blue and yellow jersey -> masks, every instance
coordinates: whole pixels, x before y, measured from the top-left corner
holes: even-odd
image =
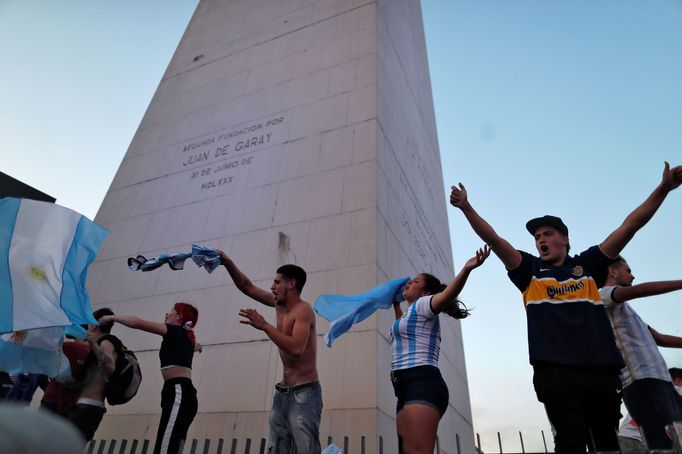
[[[602,286],[606,278],[609,260],[596,245],[578,255],[568,258],[562,266],[553,266],[521,250],[522,262],[518,267],[508,272],[509,277],[522,293],[527,316],[530,363],[544,362],[580,366],[623,366],[623,360],[616,344],[614,335],[598,289]]]

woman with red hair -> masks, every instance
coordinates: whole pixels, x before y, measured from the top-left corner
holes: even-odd
[[[100,324],[108,324],[118,322],[128,327],[157,334],[163,337],[159,353],[161,364],[161,373],[164,380],[164,384],[161,395],[161,404],[162,412],[153,454],[181,453],[189,427],[197,413],[198,403],[195,389],[191,380],[191,367],[194,350],[201,352],[201,345],[197,343],[193,330],[198,318],[198,311],[192,304],[177,302],[165,315],[164,323],[154,322],[127,315],[110,315],[100,318]]]

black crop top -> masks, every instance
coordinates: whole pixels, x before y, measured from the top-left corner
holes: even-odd
[[[171,366],[179,366],[191,368],[194,348],[187,336],[187,331],[182,327],[175,325],[166,324],[167,332],[164,336],[159,352],[160,361],[162,369]]]

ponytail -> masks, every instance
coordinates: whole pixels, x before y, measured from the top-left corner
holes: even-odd
[[[454,299],[446,302],[441,312],[447,315],[456,319],[461,319],[465,318],[470,315],[470,310],[465,306],[463,302],[457,299]]]
[[[465,306],[463,302],[455,298],[447,302],[446,302],[441,312],[456,319],[462,319],[467,317],[470,313],[469,309]],[[424,290],[431,295],[442,292],[446,289],[447,285],[443,283],[437,278],[431,274],[427,273],[422,273],[421,275],[425,281]]]

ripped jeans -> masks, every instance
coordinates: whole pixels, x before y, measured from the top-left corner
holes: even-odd
[[[319,382],[312,383],[290,387],[276,385],[273,400],[272,408],[269,419],[270,434],[269,447],[271,454],[320,454],[321,450],[319,439],[319,429],[322,406],[322,394]]]

